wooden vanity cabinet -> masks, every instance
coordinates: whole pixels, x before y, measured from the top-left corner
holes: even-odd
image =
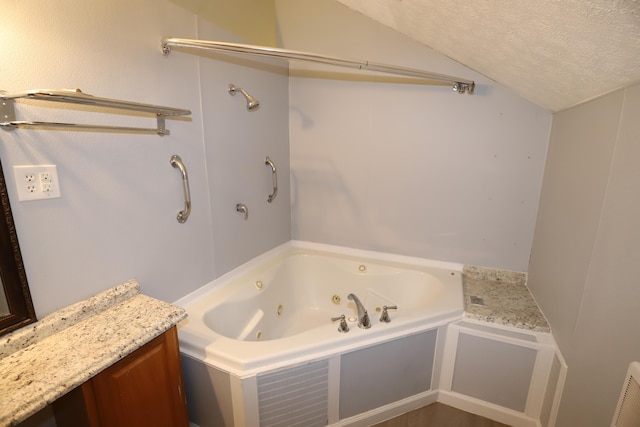
[[[173,327],[56,401],[53,405],[57,426],[118,427],[138,426],[171,427],[189,426],[176,328]]]

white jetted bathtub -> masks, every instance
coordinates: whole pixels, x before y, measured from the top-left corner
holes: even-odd
[[[429,396],[433,388],[434,368],[446,324],[463,318],[462,265],[394,255],[294,241],[280,246],[254,259],[176,302],[187,310],[189,318],[178,328],[191,421],[200,426],[294,426],[349,425],[356,419],[370,419],[365,414],[414,396]],[[359,327],[363,307],[370,318],[370,328]],[[383,306],[394,307],[388,310],[389,322],[381,321]],[[360,317],[351,293],[361,301]],[[346,324],[341,328],[340,318],[344,315]],[[366,396],[375,389],[374,396]]]

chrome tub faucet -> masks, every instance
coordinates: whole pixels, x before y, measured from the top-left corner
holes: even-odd
[[[365,329],[367,329],[371,327],[370,319],[367,311],[359,299],[355,294],[351,293],[346,297],[350,300],[354,301],[356,305],[358,314],[358,327]]]

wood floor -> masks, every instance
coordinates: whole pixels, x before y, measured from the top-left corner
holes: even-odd
[[[429,405],[377,424],[371,427],[472,427],[508,427],[507,425],[436,402]]]

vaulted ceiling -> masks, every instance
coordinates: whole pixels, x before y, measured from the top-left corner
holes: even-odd
[[[535,103],[554,112],[565,109],[618,89],[640,82],[640,0],[325,0],[336,1],[433,49],[473,69]],[[252,42],[275,46],[275,0],[170,0],[225,28]]]
[[[552,111],[562,110],[620,88],[640,82],[640,0],[539,0],[533,1],[485,0],[336,0],[341,3],[405,35],[430,47],[498,82],[531,101]]]

